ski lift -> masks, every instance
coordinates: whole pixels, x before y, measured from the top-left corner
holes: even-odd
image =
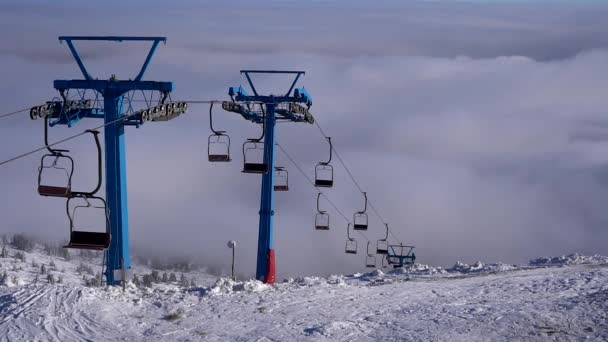
[[[224,133],[226,131],[217,131],[213,128],[213,124],[212,113],[214,103],[212,102],[210,106],[209,112],[210,128],[213,133],[208,138],[208,162],[231,162],[230,153],[230,137]]]
[[[274,191],[288,191],[289,189],[288,171],[283,167],[275,167],[275,178]]]
[[[388,255],[386,255],[387,263],[395,268],[399,268],[405,266],[414,265],[416,258],[414,251],[415,246],[410,246],[404,245],[400,243],[399,245],[389,245]]]
[[[315,229],[318,230],[329,230],[329,215],[325,212],[327,211],[321,211],[319,205],[321,193],[319,191],[317,199],[317,211],[318,211],[315,217]]]
[[[364,196],[365,200],[365,205],[363,210],[355,213],[353,217],[354,230],[367,230],[368,226],[368,217],[366,213],[367,205],[367,197],[366,192],[361,192]]]
[[[386,229],[386,233],[384,238],[377,241],[377,246],[376,253],[382,255],[384,255],[388,253],[388,238],[389,230],[388,225],[389,224],[385,223]]]
[[[255,139],[248,139],[243,145],[243,149],[244,167],[242,172],[247,173],[254,173],[258,174],[263,173],[267,173],[269,170],[268,164],[266,162],[264,156],[265,152],[263,139],[265,130],[265,120],[263,120],[262,137]]]
[[[329,152],[329,160],[326,162],[320,162],[316,165],[315,170],[315,187],[333,187],[333,168],[330,164],[332,157],[332,150],[333,150],[331,141],[331,137],[326,137],[330,147]]]
[[[71,194],[71,182],[74,169],[74,161],[70,156],[63,154],[69,152],[69,150],[53,149],[48,144],[48,119],[45,115],[44,122],[44,140],[48,153],[41,158],[40,165],[38,169],[38,193],[43,196],[58,197],[69,197]],[[60,184],[48,184],[48,179],[51,174],[60,177],[64,181]]]
[[[102,198],[95,195],[101,187],[102,181],[102,156],[101,147],[98,136],[99,131],[87,130],[86,132],[93,134],[97,148],[98,162],[98,181],[96,186],[91,192],[78,192],[72,191],[66,203],[66,210],[70,223],[70,239],[66,248],[73,248],[99,250],[105,249],[109,246],[111,238],[110,231],[110,223],[106,201]],[[86,224],[81,224],[81,221],[103,221],[103,229],[93,229]],[[102,215],[100,220],[99,215]]]
[[[367,246],[367,253],[365,263],[366,263],[366,267],[371,268],[375,268],[376,266],[376,258],[374,254],[369,252],[369,248],[371,244],[372,243],[368,241]]]
[[[350,223],[348,223],[347,228],[347,238],[345,248],[345,253],[350,254],[357,254],[357,243],[355,239],[351,237],[349,232],[350,230]]]

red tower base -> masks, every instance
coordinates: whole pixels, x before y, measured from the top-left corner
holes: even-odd
[[[270,249],[268,253],[268,271],[265,277],[264,282],[264,283],[269,284],[274,284],[276,279],[275,272],[275,254],[274,249]]]

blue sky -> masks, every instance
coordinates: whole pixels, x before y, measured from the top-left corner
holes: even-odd
[[[153,2],[120,4],[120,10],[77,2],[16,2],[0,4],[0,60],[3,78],[0,95],[5,112],[41,103],[55,96],[52,80],[81,77],[65,45],[58,44],[58,35],[167,35],[168,43],[159,47],[146,79],[175,81],[174,99],[227,99],[227,88],[244,82],[237,71],[244,68],[304,69],[308,72],[302,83],[316,99],[312,110],[391,226],[405,242],[418,245],[421,262],[440,264],[481,259],[520,263],[528,258],[574,252],[607,254],[607,216],[602,204],[608,199],[605,98],[608,57],[608,7],[600,1],[571,4],[564,2],[483,1],[287,2],[265,2],[255,7],[248,2]],[[229,113],[217,114],[218,125],[229,132],[235,143],[233,164],[216,166],[204,161],[208,128],[207,107],[199,104],[185,116],[168,123],[127,129],[127,148],[131,240],[136,247],[166,254],[185,254],[218,266],[227,266],[226,240],[236,238],[242,248],[244,268],[252,270],[257,236],[258,177],[240,174],[239,144],[260,129]],[[331,220],[338,225],[322,237],[312,229],[316,194],[291,167],[292,192],[277,197],[276,239],[280,276],[353,271],[361,268],[364,260],[343,255],[344,224],[334,212]],[[68,230],[62,202],[35,195],[37,157],[30,157],[0,168],[2,232],[22,231],[56,239],[66,238]],[[100,77],[132,77],[144,56],[146,46],[119,44],[80,45],[90,70]],[[0,121],[0,160],[41,145],[42,124],[18,116]],[[277,138],[309,171],[326,154],[324,143],[312,126],[284,125]],[[343,171],[337,168],[337,186],[329,194],[344,212],[358,211],[361,199]],[[77,160],[76,184],[88,184],[93,167],[90,141],[78,140],[68,144]],[[57,139],[98,123],[90,120],[73,129],[55,128],[50,133]],[[372,217],[368,238],[375,240],[382,236],[382,226]],[[285,80],[260,80],[269,89]],[[280,155],[279,162],[291,166]]]

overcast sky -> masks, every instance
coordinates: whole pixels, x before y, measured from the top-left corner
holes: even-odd
[[[301,69],[307,72],[301,83],[314,96],[312,111],[385,220],[404,243],[416,245],[419,262],[442,265],[479,260],[519,263],[535,257],[578,252],[608,254],[608,123],[606,93],[608,86],[608,6],[599,1],[422,1],[322,1],[210,2],[188,1],[104,2],[104,6],[72,1],[5,1],[0,5],[1,113],[36,105],[58,95],[52,88],[52,80],[82,78],[65,45],[58,44],[58,35],[167,35],[167,44],[160,46],[145,79],[175,82],[174,99],[226,100],[228,87],[245,83],[238,71],[245,68]],[[184,255],[221,268],[229,265],[228,239],[237,239],[240,273],[254,275],[257,241],[260,176],[242,174],[240,146],[244,139],[259,135],[259,128],[234,114],[217,110],[216,125],[232,136],[233,163],[214,166],[206,161],[206,141],[209,134],[207,105],[193,105],[188,114],[170,122],[126,128],[130,237],[134,247],[164,255]],[[332,209],[330,232],[313,231],[316,192],[279,151],[277,162],[290,170],[291,192],[276,194],[275,245],[279,277],[350,272],[363,269],[364,257],[344,254],[346,222]],[[0,231],[29,233],[58,240],[68,238],[68,229],[63,200],[39,197],[35,191],[39,154],[0,167]],[[145,44],[91,43],[78,45],[94,78],[133,78],[146,54]],[[307,124],[280,124],[277,139],[311,176],[316,162],[326,158],[327,147],[317,129]],[[42,124],[23,115],[0,119],[0,161],[42,145]],[[94,145],[84,137],[61,145],[73,151],[76,164],[74,187],[86,187],[94,181]],[[362,198],[340,165],[336,164],[336,186],[326,193],[348,217],[361,208]],[[72,128],[51,128],[52,141],[100,123],[89,118]],[[373,243],[384,235],[380,221],[370,212],[370,228],[366,235]],[[267,92],[285,91],[286,79],[259,79]],[[357,236],[362,251],[366,240]]]

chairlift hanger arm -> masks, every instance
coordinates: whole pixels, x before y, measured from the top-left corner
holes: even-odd
[[[363,210],[358,212],[358,213],[362,214],[366,212],[367,208],[367,197],[366,192],[362,192],[363,195],[365,200],[364,208]]]
[[[221,135],[226,132],[224,131],[216,131],[213,127],[213,108],[214,104],[215,103],[211,102],[209,110],[210,126],[210,130],[216,135]]]
[[[327,140],[329,144],[329,160],[325,163],[323,164],[327,165],[331,163],[333,151],[333,146],[331,141],[331,137],[326,137]]]
[[[385,237],[384,239],[381,239],[381,241],[387,241],[388,239],[389,234],[389,230],[388,223],[385,223],[386,230]]]
[[[88,192],[77,192],[73,191],[71,197],[76,197],[93,198],[98,191],[101,187],[103,174],[102,169],[102,151],[100,141],[98,136],[100,132],[95,130],[87,130],[84,132],[93,134],[95,142],[97,151],[98,175],[98,181],[96,187],[92,191]]]
[[[43,121],[44,127],[44,142],[47,149],[51,154],[61,156],[63,152],[69,152],[69,150],[57,149],[52,148],[49,146],[48,139],[48,129],[49,123],[48,116],[44,118],[44,123]]]
[[[351,241],[356,240],[350,236],[350,225],[351,227],[350,221],[347,225],[347,239]]]
[[[134,81],[141,81],[142,78],[155,52],[160,41],[166,43],[166,37],[152,37],[130,36],[60,36],[58,41],[63,42],[64,40],[67,44],[85,79],[86,80],[91,80],[93,79],[87,70],[72,41],[112,41],[116,42],[131,41],[152,41],[153,43],[141,68]]]
[[[317,198],[317,209],[318,213],[325,214],[323,213],[327,213],[325,211],[321,211],[320,208],[320,198],[322,194],[320,193],[322,192],[319,192]]]

